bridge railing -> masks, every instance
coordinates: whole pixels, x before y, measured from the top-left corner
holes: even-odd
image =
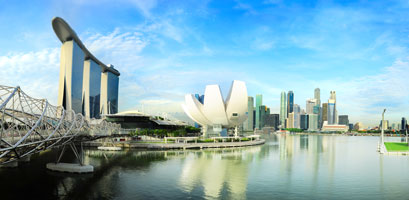
[[[36,152],[42,151],[49,148],[66,144],[72,141],[76,136],[98,134],[99,136],[104,135],[111,135],[120,129],[119,125],[110,123],[103,120],[97,121],[85,119],[83,115],[70,110],[66,110],[59,106],[53,106],[45,99],[38,99],[31,97],[26,94],[18,87],[0,86],[0,164],[9,162],[23,157]]]

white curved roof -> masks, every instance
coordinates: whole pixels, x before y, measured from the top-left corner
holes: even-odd
[[[187,115],[194,121],[203,126],[208,125],[212,126],[215,125],[221,125],[225,127],[230,127],[239,125],[247,119],[247,114],[246,116],[248,100],[247,91],[245,83],[246,82],[234,80],[232,84],[226,101],[224,101],[221,92],[219,85],[210,85],[206,86],[205,93],[204,103],[202,104],[196,99],[194,95],[190,94],[185,95],[185,104],[182,104],[182,107]]]

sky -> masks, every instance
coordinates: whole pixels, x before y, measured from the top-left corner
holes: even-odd
[[[272,113],[279,113],[281,91],[294,91],[295,103],[305,109],[306,100],[313,97],[315,88],[321,88],[321,103],[328,100],[330,91],[336,91],[338,115],[347,114],[351,123],[361,122],[371,126],[379,124],[383,108],[387,109],[384,117],[392,123],[399,123],[402,117],[409,118],[409,1],[290,1],[272,0],[250,1],[238,0],[228,1],[194,0],[172,1],[148,0],[110,0],[12,1],[0,0],[0,85],[19,86],[29,95],[38,98],[47,98],[54,106],[57,102],[60,52],[61,45],[50,24],[53,17],[58,16],[66,20],[91,52],[105,64],[112,64],[121,72],[119,90],[119,110],[141,110],[150,114],[165,113],[181,117],[184,95],[190,93],[203,94],[206,84],[219,84],[225,98],[233,80],[241,80],[246,82],[249,95],[263,94],[263,103],[272,109]]]

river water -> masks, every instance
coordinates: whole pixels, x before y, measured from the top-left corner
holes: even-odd
[[[376,150],[379,137],[338,136],[334,135],[323,136],[319,135],[265,135],[266,144],[252,147],[229,149],[217,149],[174,151],[156,151],[128,150],[117,152],[106,152],[90,149],[84,150],[85,162],[95,167],[95,173],[86,175],[74,175],[51,172],[45,169],[45,164],[55,160],[56,151],[48,151],[32,156],[31,162],[22,164],[17,168],[10,169],[0,168],[0,199],[146,199],[338,199],[409,199],[409,156],[394,156],[380,155]],[[73,155],[66,155],[65,161],[73,160]],[[386,138],[391,141],[400,138]]]

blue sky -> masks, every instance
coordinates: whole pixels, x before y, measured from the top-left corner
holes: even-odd
[[[265,104],[278,114],[280,91],[294,90],[295,102],[305,108],[305,99],[313,97],[314,88],[321,87],[321,101],[326,102],[332,89],[337,92],[338,113],[350,115],[350,121],[373,125],[378,124],[383,107],[387,108],[386,117],[392,122],[398,122],[401,117],[408,117],[409,103],[409,1],[283,1],[277,0],[253,1],[185,1],[128,0],[110,1],[106,0],[42,1],[0,1],[0,85],[19,85],[29,94],[36,97],[45,97],[55,104],[57,99],[60,44],[51,27],[51,20],[55,15],[64,18],[74,29],[91,52],[106,64],[111,63],[121,72],[120,83],[120,110],[142,109],[153,114],[160,112],[183,112],[180,106],[186,93],[203,93],[206,84],[219,84],[225,96],[233,79],[246,81],[249,95],[263,94]]]

